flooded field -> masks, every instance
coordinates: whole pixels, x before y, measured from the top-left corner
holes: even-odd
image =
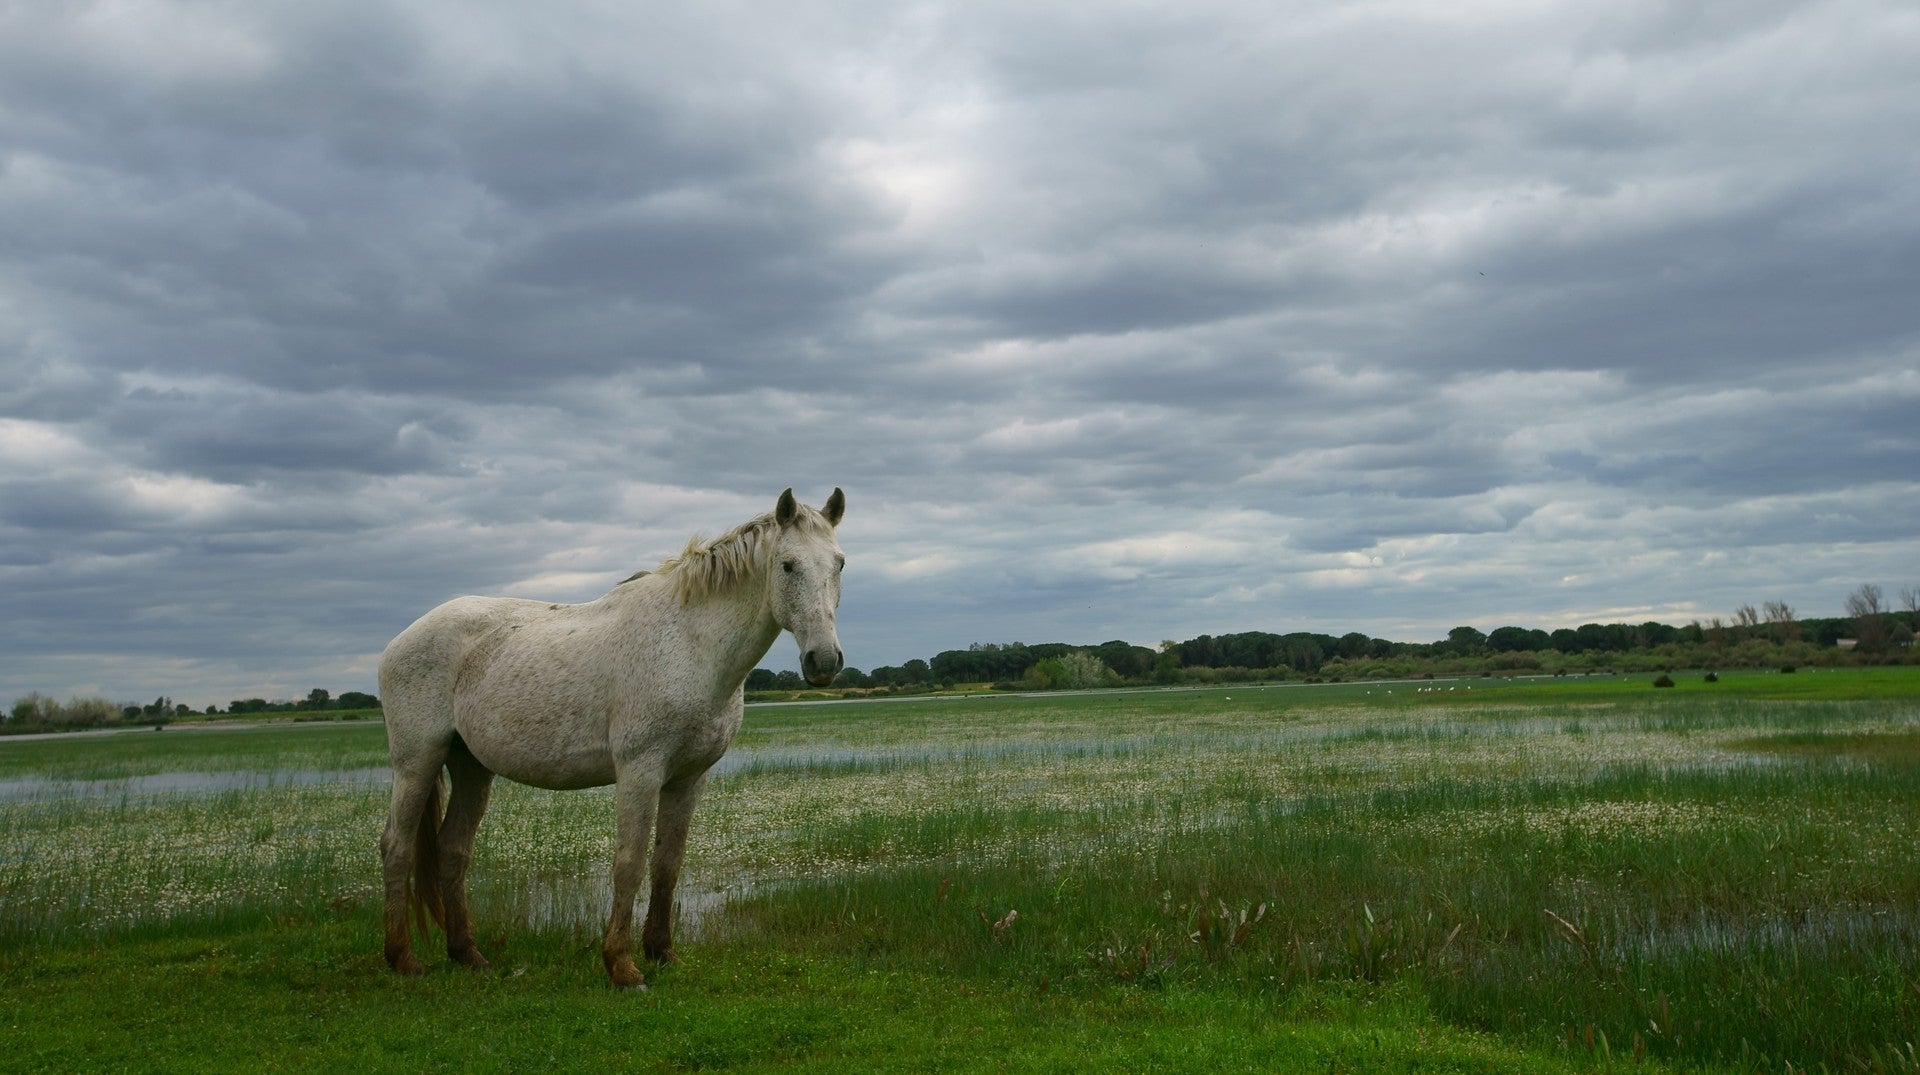
[[[1351,686],[866,703],[750,710],[740,742],[718,767],[694,824],[678,907],[683,943],[843,944],[867,958],[897,951],[948,969],[1118,983],[1224,982],[1259,991],[1327,981],[1416,982],[1439,1012],[1522,1035],[1594,1026],[1676,1056],[1810,1034],[1836,1011],[1861,1041],[1919,1012],[1920,973],[1920,704],[1902,679],[1824,699],[1754,681],[1722,691],[1482,683],[1472,696]],[[382,729],[367,726],[0,745],[0,940],[11,943],[264,915],[365,915],[371,929],[387,789]],[[552,793],[500,781],[478,843],[471,884],[483,941],[522,930],[559,931],[590,947],[606,915],[613,832],[610,789]]]

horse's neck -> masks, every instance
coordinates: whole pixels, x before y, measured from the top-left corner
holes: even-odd
[[[767,606],[765,579],[755,578],[743,582],[724,593],[708,596],[678,609],[687,620],[688,634],[702,651],[694,655],[696,659],[713,662],[717,679],[729,687],[738,685],[768,652],[781,631]]]

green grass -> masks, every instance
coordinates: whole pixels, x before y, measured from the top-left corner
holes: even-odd
[[[1055,990],[846,958],[731,943],[703,946],[698,961],[655,973],[650,993],[611,994],[576,935],[532,934],[500,938],[490,976],[438,967],[423,980],[397,980],[367,950],[364,921],[352,918],[240,931],[180,931],[42,952],[0,954],[0,984],[16,999],[6,1018],[9,1070],[432,1070],[523,1071],[535,1063],[573,1070],[906,1071],[1038,1070],[1576,1071],[1584,1065],[1442,1022],[1412,990],[1332,988],[1280,999],[1217,991]]]
[[[172,726],[163,731],[135,730],[105,734],[73,734],[21,742],[0,737],[0,778],[35,776],[63,779],[111,779],[173,771],[340,769],[387,764],[384,724],[370,722],[285,722],[242,728]]]
[[[0,804],[0,989],[33,1001],[8,1013],[21,1067],[517,1067],[541,1061],[645,1068],[1584,1070],[1619,1064],[1702,1069],[1911,1070],[1920,1004],[1920,674],[1905,668],[1677,678],[1676,689],[1653,691],[1649,677],[1445,681],[899,701],[757,708],[697,816],[684,885],[680,967],[662,969],[643,998],[609,994],[595,953],[611,847],[610,794],[499,786],[474,865],[475,901],[492,976],[437,965],[423,982],[388,976],[378,953],[375,839],[385,810],[385,789],[364,782],[286,786],[265,776],[212,794],[56,796]],[[380,763],[379,728],[332,726],[128,735],[0,745],[0,773],[71,776],[198,770],[353,769]]]

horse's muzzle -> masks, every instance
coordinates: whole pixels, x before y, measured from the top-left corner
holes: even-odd
[[[844,658],[841,650],[837,646],[829,650],[809,650],[802,653],[802,674],[809,684],[818,687],[825,687],[831,684],[844,665]]]

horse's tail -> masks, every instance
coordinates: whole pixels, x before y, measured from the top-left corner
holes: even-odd
[[[429,918],[445,930],[445,911],[440,880],[438,834],[444,808],[444,795],[441,776],[436,773],[414,837],[414,875],[408,898],[423,942],[429,937]]]

